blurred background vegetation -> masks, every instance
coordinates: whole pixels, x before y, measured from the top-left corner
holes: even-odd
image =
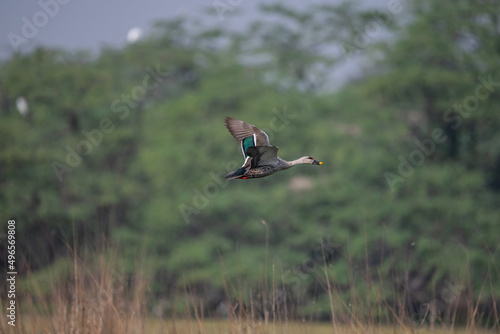
[[[215,314],[227,294],[236,298],[239,291],[260,291],[278,282],[279,289],[300,312],[327,319],[331,312],[321,272],[324,264],[333,284],[346,304],[359,297],[366,303],[384,300],[390,305],[402,304],[413,314],[433,300],[440,300],[445,308],[452,299],[460,310],[478,304],[483,323],[499,323],[495,308],[500,296],[500,131],[500,4],[492,1],[423,1],[395,2],[375,12],[349,5],[313,6],[297,12],[281,4],[262,7],[262,19],[243,32],[220,30],[183,18],[157,23],[150,35],[121,49],[104,48],[98,55],[43,48],[10,57],[0,68],[0,209],[5,221],[15,218],[20,272],[29,272],[42,285],[49,273],[71,271],[67,255],[117,254],[120,275],[131,278],[138,267],[149,276],[149,310],[186,285],[200,297],[208,314]],[[265,179],[226,182],[222,175],[242,163],[239,147],[223,125],[225,115],[244,120],[266,130],[285,160],[308,154],[325,163],[320,167],[298,167]],[[359,77],[340,87],[332,69],[354,63],[361,68]],[[0,267],[6,268],[6,252],[1,248]],[[24,100],[29,110],[21,115]],[[442,296],[449,290],[456,299]],[[5,227],[0,241],[5,246]],[[380,293],[369,291],[375,285]]]

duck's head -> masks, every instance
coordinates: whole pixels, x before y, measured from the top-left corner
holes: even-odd
[[[304,156],[299,159],[302,160],[302,163],[307,164],[317,165],[321,165],[324,164],[320,161],[315,160],[313,157],[309,156]]]

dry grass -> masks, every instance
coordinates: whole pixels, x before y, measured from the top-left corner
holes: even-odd
[[[0,323],[0,333],[65,333],[78,334],[121,333],[176,333],[180,334],[195,333],[282,333],[286,334],[329,333],[438,333],[494,333],[498,331],[498,314],[494,315],[494,325],[482,329],[478,323],[478,303],[471,299],[465,300],[470,306],[465,327],[457,326],[455,320],[456,312],[451,308],[450,319],[444,327],[433,319],[424,326],[414,326],[408,315],[380,299],[376,304],[364,305],[362,299],[352,290],[351,305],[345,305],[336,286],[332,282],[335,277],[329,277],[326,263],[319,277],[327,294],[332,318],[328,321],[320,322],[300,316],[287,308],[287,302],[279,304],[274,295],[267,293],[270,303],[263,309],[262,316],[256,316],[258,310],[250,293],[250,303],[243,300],[241,291],[235,291],[239,298],[234,299],[234,287],[226,283],[226,316],[208,317],[202,299],[198,298],[189,287],[184,286],[159,310],[153,306],[154,297],[149,290],[150,282],[143,270],[137,269],[133,277],[120,272],[121,265],[118,257],[91,255],[92,261],[85,261],[75,256],[67,262],[67,272],[58,268],[49,278],[50,283],[45,282],[36,274],[28,273],[19,285],[16,327],[9,326],[4,315]],[[283,278],[277,280],[273,270],[273,283],[268,289],[274,291],[283,284]],[[386,315],[386,320],[374,317],[376,313]],[[5,310],[5,300],[0,300],[0,307]],[[491,290],[488,282],[484,291]],[[362,310],[363,315],[357,314],[357,310]],[[261,295],[266,295],[265,291],[261,291]]]
[[[32,334],[63,333],[144,333],[153,334],[157,333],[198,334],[234,334],[238,333],[251,334],[323,334],[332,333],[332,325],[327,322],[312,322],[308,321],[300,322],[296,321],[290,322],[286,325],[282,323],[268,324],[267,329],[263,321],[230,321],[222,319],[207,319],[200,323],[195,320],[189,320],[183,319],[174,321],[170,320],[160,320],[148,317],[144,322],[135,322],[125,319],[121,319],[126,326],[103,328],[103,331],[94,332],[95,326],[79,327],[73,326],[72,331],[61,331],[53,327],[54,323],[62,322],[56,314],[52,317],[34,316],[23,316],[20,326],[15,329],[2,326],[1,333],[28,333]],[[334,333],[341,334],[385,334],[408,333],[398,326],[377,326],[369,328],[363,327],[354,327],[350,325],[337,325]],[[484,334],[497,332],[483,329],[478,329],[471,331],[464,328],[452,329],[441,328],[433,331],[429,328],[422,328],[414,331],[414,333],[425,334],[429,333],[436,334],[465,334],[469,333]],[[126,331],[121,331],[126,327]]]

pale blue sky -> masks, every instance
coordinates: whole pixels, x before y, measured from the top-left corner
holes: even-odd
[[[52,0],[0,0],[0,58],[4,59],[12,53],[13,44],[9,39],[9,33],[12,39],[14,34],[23,38],[22,42],[18,40],[16,48],[22,51],[27,51],[38,45],[61,47],[72,49],[88,49],[97,50],[104,45],[118,46],[125,43],[127,33],[131,27],[139,27],[146,31],[155,20],[170,18],[180,15],[192,17],[203,17],[207,24],[220,25],[229,29],[241,29],[248,23],[258,18],[258,6],[269,1],[261,0],[216,0],[228,4],[236,4],[232,10],[225,13],[223,21],[215,12],[212,17],[204,15],[204,9],[213,8],[215,0],[187,0],[183,1],[163,0]],[[294,7],[302,7],[315,3],[339,3],[339,1],[316,0],[312,1],[289,0],[284,3]],[[365,4],[382,6],[389,0],[364,0]],[[30,30],[30,23],[35,29]]]
[[[126,44],[127,34],[131,28],[138,27],[147,32],[155,21],[173,18],[180,15],[192,18],[201,18],[206,26],[217,26],[232,30],[242,30],[251,22],[259,19],[259,9],[260,4],[281,2],[295,8],[303,8],[312,4],[338,4],[343,1],[313,0],[307,1],[295,0],[279,1],[251,0],[188,0],[182,1],[162,0],[23,0],[0,0],[0,60],[5,60],[12,54],[13,50],[27,52],[40,45],[71,50],[85,49],[97,54],[103,46],[119,47]],[[332,72],[336,87],[352,78],[356,77],[363,72],[360,60],[353,57]],[[377,7],[381,9],[393,0],[356,0],[365,7]],[[222,20],[215,10],[214,4],[216,1],[231,5],[233,10],[225,12]],[[211,15],[205,14],[209,8],[213,11]]]

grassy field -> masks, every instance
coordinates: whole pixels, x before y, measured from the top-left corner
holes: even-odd
[[[318,321],[318,316],[311,313],[287,309],[286,304],[270,304],[263,309],[258,307],[255,300],[246,301],[242,291],[230,292],[231,288],[226,286],[226,300],[222,302],[224,312],[208,311],[209,307],[189,286],[179,287],[172,296],[164,296],[161,303],[152,291],[150,277],[137,269],[133,280],[123,281],[116,271],[120,266],[116,258],[93,254],[90,262],[76,257],[64,259],[45,276],[34,273],[29,273],[19,278],[16,299],[16,327],[9,326],[4,315],[0,322],[0,333],[28,333],[32,334],[59,333],[117,333],[121,334],[134,333],[215,333],[283,333],[287,334],[330,333],[498,333],[498,314],[490,315],[487,326],[479,325],[485,318],[472,300],[468,301],[471,306],[467,314],[459,320],[456,312],[430,313],[421,321],[412,321],[402,307],[395,307],[383,301],[367,309],[360,298],[355,301],[360,304],[344,307],[340,293],[327,275],[322,280],[331,287],[328,291],[331,318],[323,316],[324,321]],[[0,308],[6,310],[6,299],[0,299]]]
[[[103,326],[99,326],[99,321],[92,323],[88,321],[80,323],[63,323],[57,314],[52,317],[30,316],[23,316],[19,321],[16,328],[1,326],[1,333],[29,333],[33,334],[62,333],[143,333],[152,334],[156,333],[201,334],[234,334],[238,333],[273,334],[325,334],[330,333],[347,334],[420,333],[418,334],[432,333],[436,334],[455,333],[459,334],[474,333],[478,334],[495,333],[493,330],[456,328],[437,328],[433,330],[429,328],[403,328],[399,326],[382,326],[340,325],[335,328],[329,323],[309,321],[291,321],[267,324],[263,321],[254,321],[246,319],[241,319],[237,321],[224,319],[207,319],[200,321],[183,319],[179,320],[160,320],[152,318],[142,319],[133,316],[118,323],[110,323],[102,322]]]

